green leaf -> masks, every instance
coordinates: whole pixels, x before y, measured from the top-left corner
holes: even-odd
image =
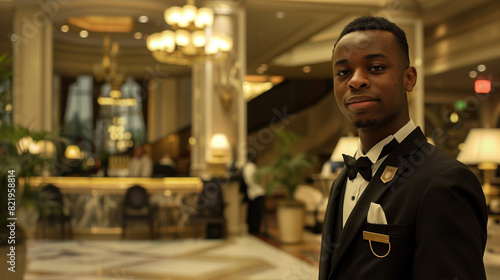
[[[293,133],[281,130],[282,131],[276,131],[278,148],[278,153],[273,163],[259,168],[256,173],[256,179],[262,182],[266,182],[266,190],[268,194],[273,194],[279,189],[284,187],[287,191],[288,200],[293,200],[293,195],[302,179],[304,172],[313,167],[316,162],[315,160],[304,153],[300,153],[293,155],[291,152],[292,144],[299,142],[299,137]]]

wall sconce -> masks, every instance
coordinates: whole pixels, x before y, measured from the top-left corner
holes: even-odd
[[[212,136],[210,143],[210,154],[209,161],[212,163],[226,163],[230,161],[231,157],[231,150],[228,138],[225,134],[217,133]]]

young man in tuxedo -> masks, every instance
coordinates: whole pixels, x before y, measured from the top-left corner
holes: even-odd
[[[486,238],[487,213],[485,199],[479,181],[467,167],[427,142],[426,137],[410,118],[407,97],[407,93],[412,91],[417,79],[416,69],[410,65],[406,35],[398,26],[384,18],[364,17],[354,20],[345,27],[335,45],[332,58],[335,96],[339,107],[346,118],[356,126],[360,139],[360,144],[354,157],[344,156],[346,166],[333,184],[324,223],[321,250],[319,279],[364,280],[369,279],[392,280],[445,280],[486,279],[483,261]]]

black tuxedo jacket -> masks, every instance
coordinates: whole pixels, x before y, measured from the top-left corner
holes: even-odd
[[[474,174],[464,165],[427,142],[426,137],[418,127],[388,155],[360,197],[342,230],[338,209],[342,209],[343,197],[343,190],[347,176],[345,167],[333,184],[324,221],[319,273],[319,279],[365,280],[369,279],[392,280],[414,279],[423,280],[479,280],[486,279],[483,261],[486,238],[487,212],[485,200],[480,183]],[[366,222],[371,201],[380,204],[384,210],[388,225],[370,224]],[[364,240],[363,232],[377,233],[389,237],[390,249],[388,243]],[[387,166],[397,168],[395,176],[385,184],[381,179]],[[380,258],[374,254],[382,256],[389,251],[387,256]]]

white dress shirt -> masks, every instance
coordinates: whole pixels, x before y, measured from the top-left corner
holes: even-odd
[[[252,162],[248,162],[244,165],[243,170],[243,179],[244,179],[247,186],[247,193],[249,200],[253,200],[256,198],[260,196],[265,196],[265,191],[263,187],[256,181],[254,177],[255,173],[257,170],[257,166]]]
[[[142,157],[138,158],[134,156],[130,159],[129,164],[129,172],[128,176],[131,177],[151,177],[153,172],[153,164],[151,159],[145,153]]]
[[[374,146],[364,155],[360,141],[355,157],[357,159],[360,157],[365,156],[369,158],[373,164],[372,167],[372,177],[375,173],[387,156],[378,159],[385,145],[395,139],[400,143],[417,127],[411,119],[410,121],[393,135],[388,136],[379,142]],[[369,183],[358,172],[357,175],[352,181],[347,178],[343,209],[343,226],[344,226],[352,211],[352,210]]]

